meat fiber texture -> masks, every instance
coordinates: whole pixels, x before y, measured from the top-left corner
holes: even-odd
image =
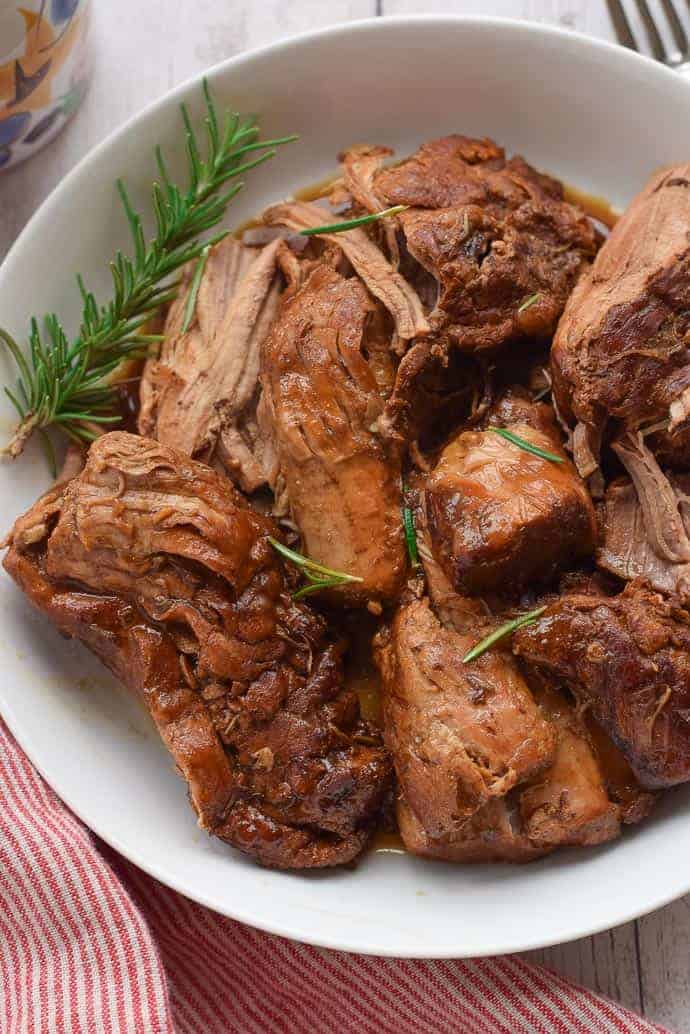
[[[607,487],[601,510],[602,537],[597,553],[597,564],[626,582],[641,577],[659,592],[679,596],[685,602],[690,601],[690,562],[679,556],[672,558],[660,555],[653,546],[647,533],[642,506],[632,481],[620,477]],[[690,516],[687,505],[690,495],[690,474],[677,473],[669,475],[669,481],[686,537],[690,532]]]
[[[211,250],[195,298],[192,287],[196,266],[187,270],[184,286],[169,308],[164,329],[164,339],[158,356],[146,361],[140,382],[139,432],[214,465],[229,475],[244,491],[251,493],[266,483],[262,440],[256,420],[259,391],[260,347],[277,312],[281,294],[277,263],[279,239],[261,249],[245,247],[229,235]]]
[[[57,485],[14,524],[5,567],[36,606],[65,634],[83,641],[126,684],[141,695],[185,780],[201,826],[264,864],[281,868],[321,867],[350,861],[363,850],[390,784],[390,763],[375,731],[360,719],[357,697],[343,688],[340,645],[329,642],[324,621],[305,605],[293,602],[281,563],[267,536],[279,534],[273,522],[251,510],[227,479],[176,450],[142,437],[113,431],[92,444],[83,471],[67,483]]]

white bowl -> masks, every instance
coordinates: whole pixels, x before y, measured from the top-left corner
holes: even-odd
[[[391,956],[454,957],[524,950],[590,934],[654,909],[690,890],[690,798],[688,788],[667,794],[651,819],[616,842],[598,849],[565,851],[528,866],[452,866],[399,855],[370,855],[355,869],[301,875],[267,872],[198,830],[182,784],[148,720],[81,647],[62,641],[6,576],[0,579],[1,711],[23,747],[54,789],[95,832],[149,873],[201,903],[260,928],[324,946]],[[266,134],[300,133],[301,140],[255,174],[231,216],[238,223],[271,201],[329,174],[343,145],[364,141],[390,144],[404,154],[425,139],[452,131],[491,136],[545,170],[623,206],[658,165],[689,157],[690,84],[660,65],[609,44],[535,25],[491,19],[425,17],[365,21],[303,36],[225,62],[209,74],[217,99],[260,115]],[[0,324],[24,338],[31,313],[55,309],[74,321],[78,310],[73,274],[80,269],[102,298],[108,286],[107,262],[117,247],[129,243],[113,184],[123,174],[138,204],[147,205],[154,143],[180,153],[179,101],[186,99],[198,112],[201,92],[197,80],[179,88],[118,131],[77,166],[32,219],[0,269]],[[47,474],[39,450],[32,448],[22,460],[0,469],[0,496],[4,527],[47,486]],[[0,412],[0,431],[11,427],[10,405]]]

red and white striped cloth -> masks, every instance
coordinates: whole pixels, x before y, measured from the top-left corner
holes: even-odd
[[[317,949],[253,930],[199,906],[168,889],[98,843],[39,777],[0,719],[0,1034],[122,1032],[138,1034],[274,1034],[336,1034],[461,1034],[648,1034],[663,1031],[610,1001],[516,957],[463,961],[416,961],[380,959]]]

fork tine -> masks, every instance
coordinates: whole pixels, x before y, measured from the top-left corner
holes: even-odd
[[[664,61],[666,56],[664,46],[662,40],[648,6],[646,0],[636,0],[637,7],[641,18],[644,24],[650,43],[653,54],[657,60]]]
[[[685,56],[688,51],[688,37],[678,15],[672,0],[661,0],[662,7],[667,17],[673,36],[675,42],[682,56]]]
[[[629,23],[627,16],[620,0],[607,0],[607,4],[617,37],[620,44],[633,50],[637,50],[638,48]]]

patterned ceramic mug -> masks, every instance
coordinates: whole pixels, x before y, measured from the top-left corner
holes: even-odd
[[[91,0],[0,0],[0,169],[6,169],[32,154],[55,136],[77,108],[85,92],[88,79],[87,39]]]

